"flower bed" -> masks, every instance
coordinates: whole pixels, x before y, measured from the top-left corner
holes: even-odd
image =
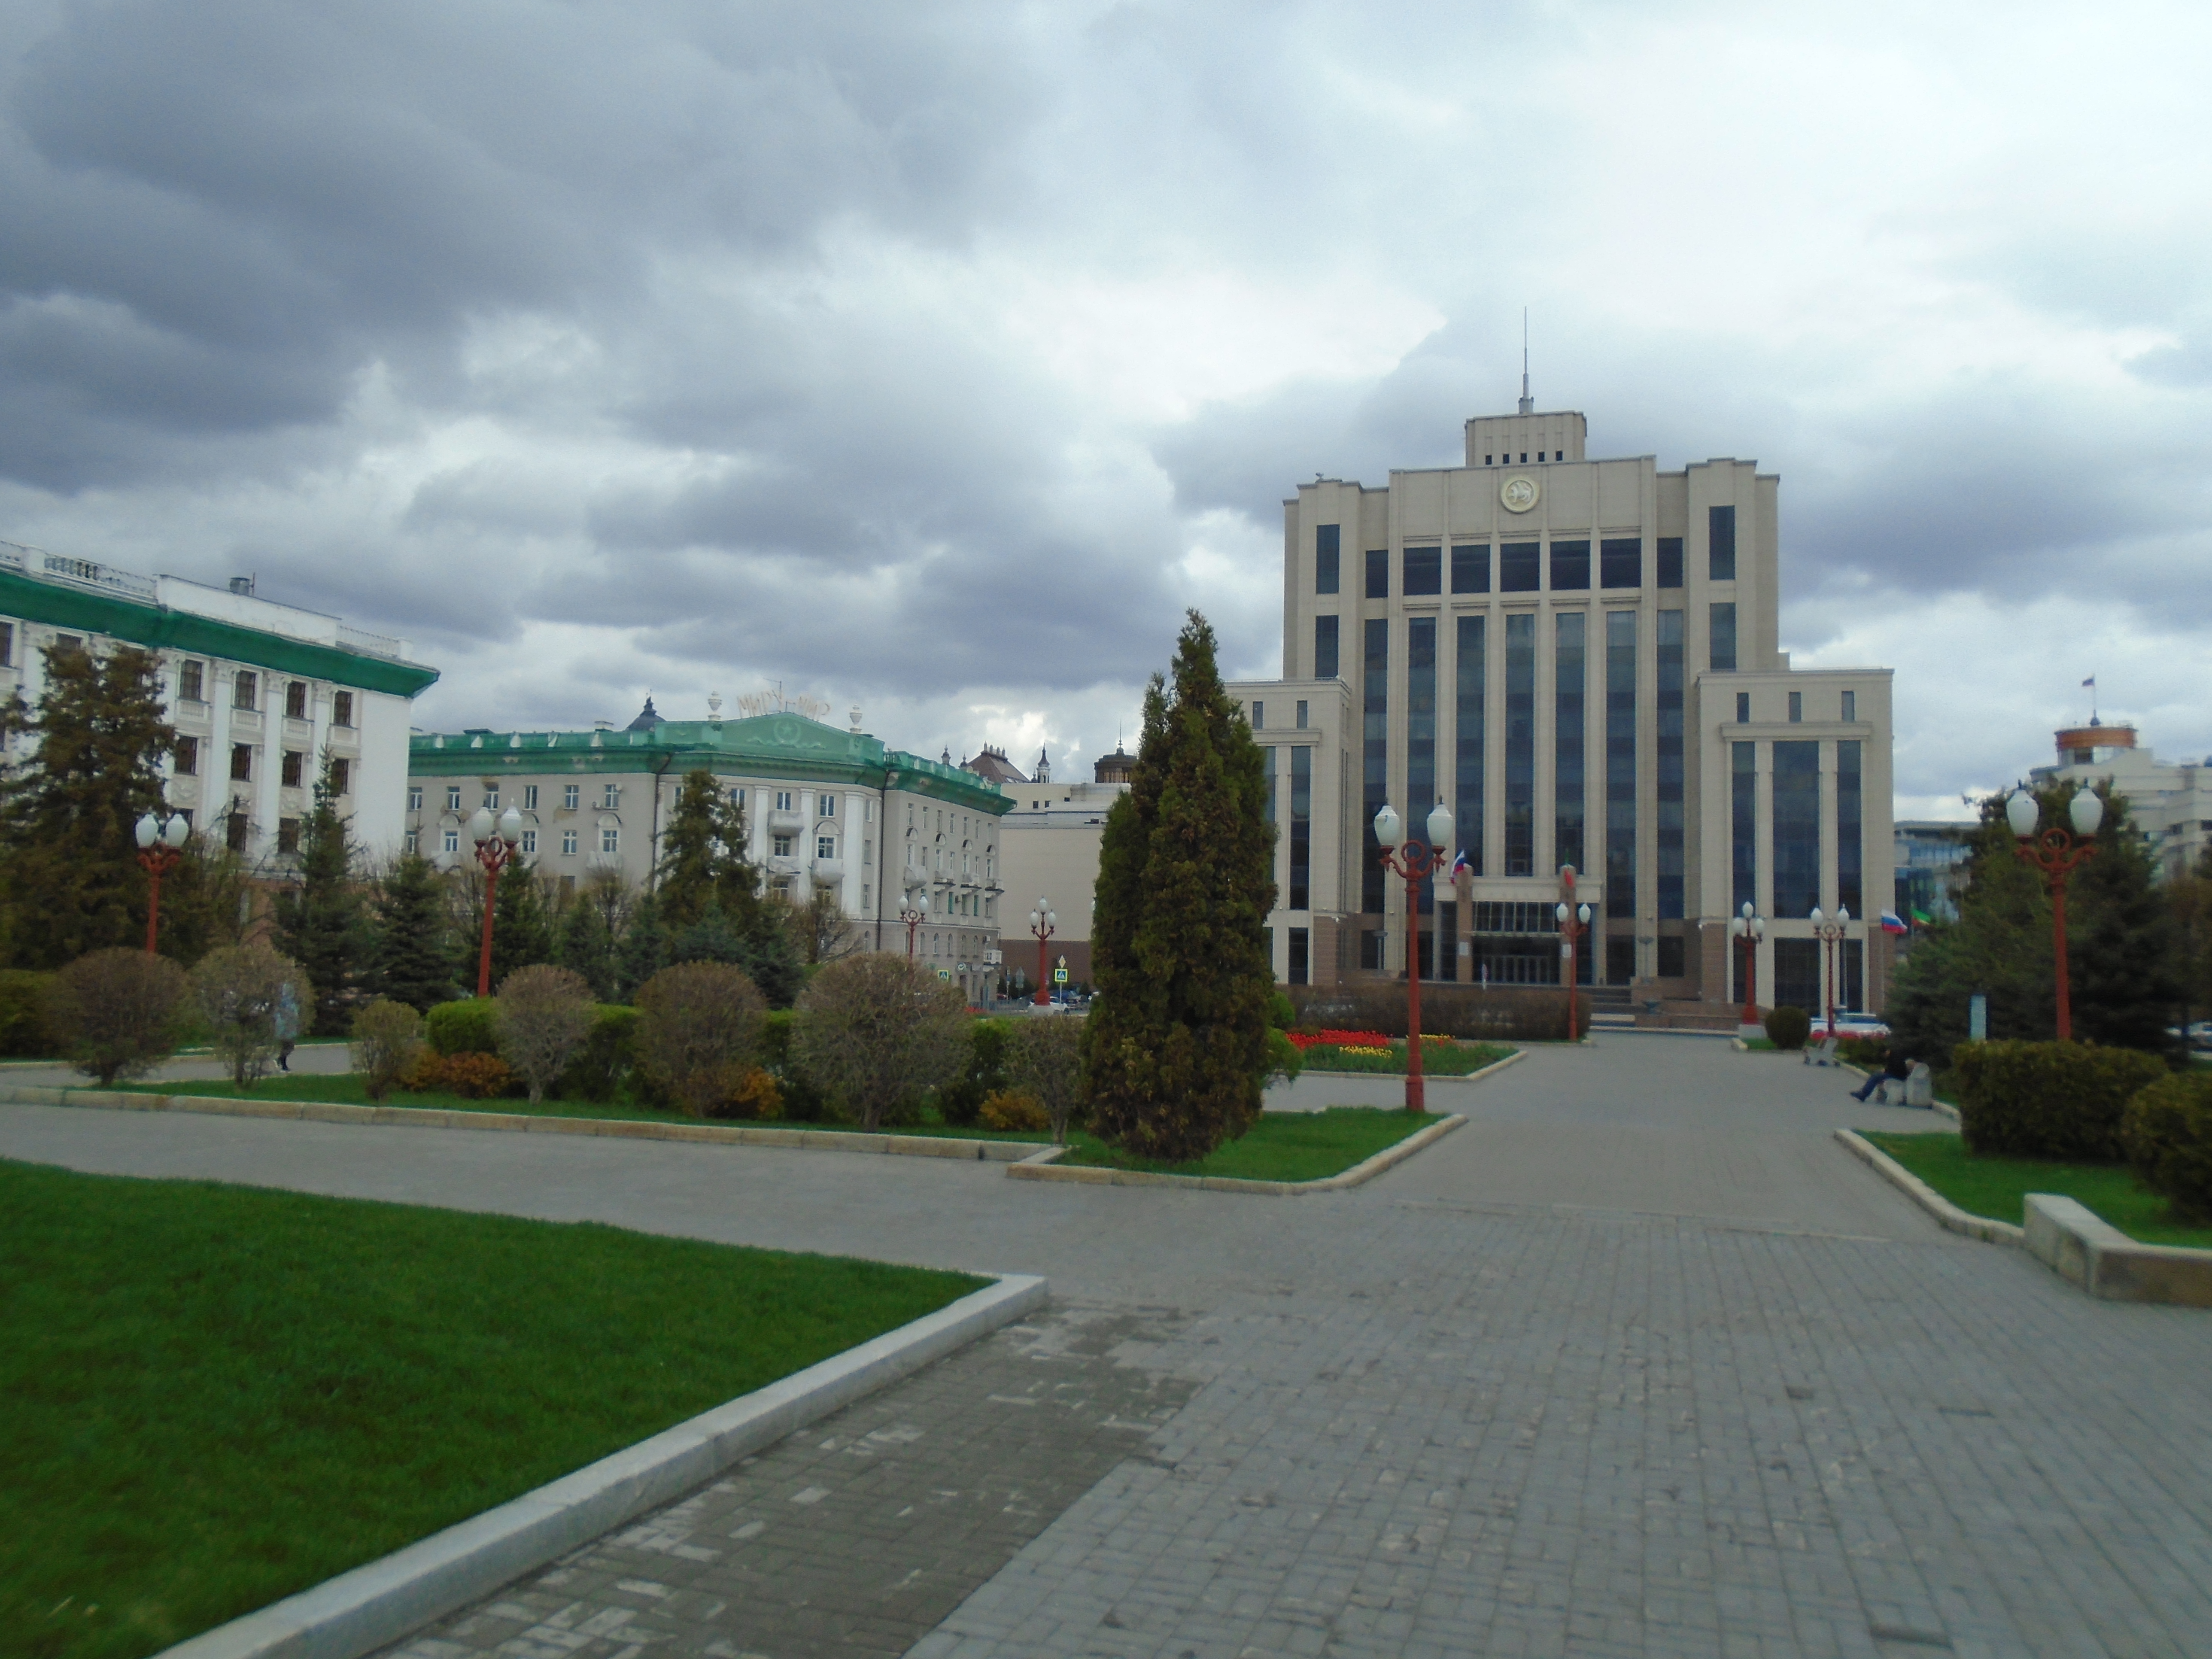
[[[1380,1031],[1323,1029],[1316,1030],[1291,1030],[1285,1033],[1291,1042],[1303,1051],[1318,1046],[1334,1047],[1353,1052],[1385,1052],[1394,1042],[1401,1041]],[[1434,1043],[1449,1043],[1455,1040],[1447,1035],[1424,1034],[1423,1041]]]

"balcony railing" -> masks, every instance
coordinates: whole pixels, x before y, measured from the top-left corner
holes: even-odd
[[[0,568],[11,568],[35,576],[148,602],[155,601],[157,588],[153,579],[100,564],[95,562],[56,554],[17,544],[0,542]]]

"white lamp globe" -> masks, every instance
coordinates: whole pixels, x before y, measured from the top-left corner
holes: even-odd
[[[1562,902],[1555,905],[1555,920],[1563,926],[1567,921],[1569,916],[1569,910],[1565,902]]]
[[[1810,910],[1808,919],[1816,927],[1822,923],[1825,919],[1823,911],[1816,905]]]
[[[1732,937],[1742,938],[1747,931],[1747,923],[1742,917],[1730,919],[1729,932]]]
[[[471,838],[480,844],[492,839],[496,826],[493,815],[488,809],[480,808],[471,817],[469,825]]]
[[[1754,913],[1754,907],[1751,900],[1745,900],[1741,908],[1741,915],[1745,921],[1748,922]]]
[[[149,811],[138,820],[135,827],[135,837],[137,844],[142,849],[152,848],[160,837],[161,827]]]
[[[1591,921],[1593,914],[1590,905],[1584,903],[1579,907],[1577,913],[1578,921],[1585,926]]]
[[[1378,842],[1384,848],[1395,851],[1402,843],[1402,825],[1399,814],[1386,802],[1375,817],[1373,823]]]
[[[2069,814],[2077,834],[2084,837],[2094,836],[2100,828],[2104,812],[2104,805],[2100,798],[2092,790],[2085,788],[2077,792],[2069,805]]]
[[[181,814],[170,817],[161,837],[172,848],[180,848],[184,847],[190,836],[190,825]]]
[[[1427,817],[1426,824],[1430,844],[1440,852],[1449,846],[1454,825],[1453,816],[1448,808],[1440,801]]]
[[[1836,919],[1838,924],[1847,924],[1850,919],[1849,911],[1847,907],[1839,905],[1837,914]]]
[[[2014,792],[2008,799],[2005,811],[2008,826],[2016,838],[2026,840],[2035,835],[2039,817],[2039,807],[2033,795],[2024,789]]]
[[[522,829],[522,819],[517,809],[510,806],[501,815],[498,826],[501,838],[511,843],[520,841]]]

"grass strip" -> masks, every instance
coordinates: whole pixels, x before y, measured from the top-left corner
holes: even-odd
[[[137,1659],[468,1517],[707,1409],[937,1310],[986,1282],[964,1275],[647,1236],[596,1224],[562,1224],[198,1182],[98,1176],[0,1160],[0,1388],[9,1424],[0,1441],[0,1623],[8,1652],[36,1659]]]
[[[2128,1165],[2086,1164],[1968,1153],[1958,1133],[1859,1132],[1863,1136],[1963,1211],[2017,1225],[2024,1224],[2024,1196],[2037,1192],[2069,1196],[2129,1237],[2142,1243],[2212,1248],[2212,1231],[2172,1222],[2166,1200],[2142,1188]]]
[[[1510,1056],[1516,1051],[1510,1045],[1455,1042],[1425,1044],[1424,1071],[1429,1076],[1467,1076]],[[1331,1073],[1404,1074],[1407,1064],[1406,1042],[1401,1040],[1391,1042],[1389,1054],[1347,1054],[1340,1048],[1324,1054],[1322,1049],[1308,1050],[1304,1071]]]
[[[1419,1114],[1370,1107],[1333,1106],[1318,1112],[1262,1112],[1256,1124],[1240,1139],[1225,1143],[1206,1158],[1185,1164],[1168,1164],[1124,1157],[1084,1131],[1071,1131],[1063,1164],[1180,1175],[1218,1176],[1289,1182],[1322,1179],[1340,1174],[1443,1118],[1443,1114]]]

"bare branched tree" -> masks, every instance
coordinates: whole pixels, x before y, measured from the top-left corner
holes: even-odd
[[[961,990],[900,954],[871,953],[848,956],[822,968],[797,1000],[793,1048],[802,1073],[844,1111],[870,1130],[927,1090],[950,1083],[959,1075],[967,1059],[969,1016]]]
[[[494,1022],[501,1057],[526,1083],[532,1104],[540,1103],[548,1087],[557,1079],[589,1035],[597,1010],[590,985],[579,975],[565,968],[540,963],[521,968],[501,981],[494,1001]]]

